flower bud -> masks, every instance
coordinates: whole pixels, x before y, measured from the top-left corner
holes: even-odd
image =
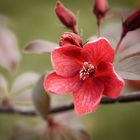
[[[70,45],[74,45],[80,47],[82,46],[82,38],[76,34],[74,33],[66,32],[61,36],[60,40],[59,45],[64,47],[65,46]]]
[[[123,23],[123,36],[124,36],[130,31],[136,30],[136,29],[140,28],[140,9],[138,9],[138,10],[129,15]]]
[[[78,33],[78,30],[76,26],[77,26],[77,19],[73,12],[71,11],[67,8],[59,1],[57,1],[55,8],[55,12],[60,21],[68,28],[72,29],[74,33]]]
[[[105,0],[95,0],[93,11],[93,12],[98,20],[99,20],[104,17],[106,13],[108,10],[107,1]]]

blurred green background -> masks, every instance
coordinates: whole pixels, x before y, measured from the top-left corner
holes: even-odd
[[[0,14],[7,16],[10,20],[9,26],[16,35],[18,39],[18,43],[22,56],[16,75],[12,75],[3,69],[1,69],[1,72],[4,73],[7,78],[11,83],[15,76],[28,71],[33,71],[39,73],[44,73],[45,69],[51,70],[50,60],[49,56],[43,55],[24,54],[23,49],[28,42],[37,39],[42,39],[57,42],[59,41],[60,35],[62,35],[64,31],[69,31],[61,25],[56,16],[54,10],[55,0],[0,0]],[[130,104],[100,106],[96,112],[82,117],[81,118],[86,129],[87,129],[93,140],[140,140],[140,104],[136,103],[132,103]],[[92,0],[61,0],[65,5],[73,11],[78,14],[79,18],[78,19],[79,28],[83,33],[83,39],[85,40],[91,36],[97,34],[96,20],[92,13]],[[5,140],[9,134],[12,126],[17,120],[31,122],[29,123],[34,124],[38,118],[27,117],[15,115],[8,115],[0,114],[0,140]],[[109,0],[109,5],[112,10],[115,7],[124,8],[128,8],[130,9],[140,7],[140,0]],[[107,20],[103,22],[107,24]]]

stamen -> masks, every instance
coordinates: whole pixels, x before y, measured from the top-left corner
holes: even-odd
[[[89,77],[93,76],[95,71],[95,67],[91,64],[87,62],[84,62],[82,69],[80,71],[80,79],[84,80]]]

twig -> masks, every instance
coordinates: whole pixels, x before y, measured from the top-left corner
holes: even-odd
[[[107,104],[122,103],[136,102],[140,101],[140,91],[138,92],[134,93],[136,94],[127,95],[123,95],[116,99],[110,99],[106,97],[103,97],[101,101],[101,104]],[[35,110],[25,110],[13,108],[3,107],[5,106],[0,106],[0,113],[15,114],[30,116],[36,116],[37,114]],[[51,109],[50,108],[49,114],[61,113],[62,112],[68,111],[73,109],[74,107],[73,103],[69,103],[69,104],[57,107],[55,107]]]
[[[123,95],[116,99],[111,99],[107,97],[103,97],[100,104],[108,104],[121,103],[136,102],[140,101],[140,92],[137,92],[137,93],[130,95]],[[73,103],[71,103],[69,104],[53,108],[49,111],[50,114],[62,112],[70,110],[74,108],[74,107]]]
[[[37,114],[35,110],[26,110],[15,108],[9,108],[11,107],[7,108],[9,107],[0,106],[0,113],[14,114],[24,115],[29,116],[36,116]]]

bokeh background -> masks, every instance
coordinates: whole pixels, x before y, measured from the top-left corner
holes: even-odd
[[[0,72],[5,75],[8,80],[9,84],[11,84],[14,78],[24,72],[31,71],[36,72],[42,74],[47,70],[51,70],[51,64],[49,56],[46,55],[24,54],[23,50],[26,44],[31,41],[37,39],[43,39],[58,43],[60,36],[64,31],[68,31],[68,29],[64,28],[57,18],[54,11],[55,0],[0,0],[0,14],[8,17],[9,21],[8,25],[11,30],[16,34],[18,40],[18,44],[21,54],[21,61],[15,74],[13,75],[8,72],[4,69],[0,67]],[[119,104],[103,106],[102,105],[98,108],[96,112],[79,118],[83,121],[84,126],[91,136],[93,140],[140,140],[140,103],[131,103],[129,104]],[[96,35],[97,31],[96,20],[92,13],[92,8],[93,0],[60,0],[78,16],[78,23],[80,31],[82,31],[82,36],[84,41],[91,36]],[[0,114],[0,140],[7,140],[7,136],[11,134],[11,130],[13,126],[17,121],[24,122],[28,122],[32,126],[36,125],[39,120],[35,117],[28,117],[16,115],[8,115]],[[127,9],[132,10],[140,7],[140,0],[108,0],[110,9],[119,8],[123,10]],[[111,21],[111,19],[107,19],[103,21],[103,27]]]

